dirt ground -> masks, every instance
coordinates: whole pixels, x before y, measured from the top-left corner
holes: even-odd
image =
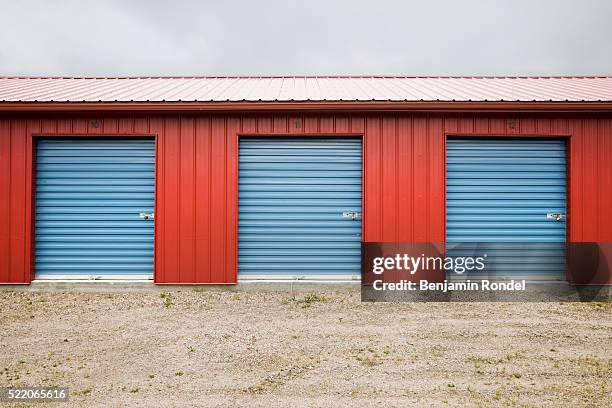
[[[295,294],[271,292],[236,292],[194,289],[124,293],[73,293],[18,291],[0,291],[0,386],[37,385],[70,387],[71,401],[47,406],[141,407],[232,406],[397,406],[499,406],[612,407],[612,303],[444,303],[362,304],[357,290]]]

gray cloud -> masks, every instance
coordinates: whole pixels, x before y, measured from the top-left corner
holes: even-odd
[[[612,74],[612,3],[608,0],[556,0],[384,1],[230,1],[190,1],[112,0],[87,2],[75,0],[18,1],[2,0],[0,20],[0,75],[93,75],[104,76],[127,75],[216,75],[385,74],[421,75],[579,75]]]

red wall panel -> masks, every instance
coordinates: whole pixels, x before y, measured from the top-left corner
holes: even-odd
[[[212,167],[211,154],[212,150],[211,125],[211,120],[207,117],[197,118],[195,131],[197,136],[195,139],[195,165],[194,163],[196,200],[199,202],[210,203],[211,197],[211,181]],[[203,282],[212,282],[211,265],[211,242],[210,238],[211,224],[211,209],[210,205],[207,206],[195,205],[195,244],[196,251],[195,268],[194,272],[197,271],[196,278]]]
[[[25,277],[18,279],[11,276],[10,262],[11,256],[10,226],[11,212],[10,200],[11,194],[11,144],[12,140],[11,127],[11,122],[7,120],[0,120],[0,282],[18,282],[21,280],[26,281]]]
[[[23,210],[26,206],[27,162],[27,121],[20,121],[12,123],[12,137],[10,155],[11,155],[10,206],[10,210],[11,216],[9,221],[11,252],[9,267],[9,271],[11,279],[27,277],[27,266],[26,253],[28,249],[26,245],[27,225],[26,214]]]
[[[612,116],[557,114],[407,114],[344,113],[332,114],[248,114],[240,115],[202,114],[169,115],[60,116],[0,118],[0,283],[29,283],[32,272],[32,189],[33,149],[32,134],[96,135],[133,134],[157,136],[155,279],[156,283],[235,283],[237,279],[237,185],[238,135],[362,134],[364,138],[364,241],[443,241],[445,234],[445,134],[514,135],[553,135],[570,136],[568,215],[569,237],[571,241],[612,241],[612,141]]]

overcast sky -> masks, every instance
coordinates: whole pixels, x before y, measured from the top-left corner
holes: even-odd
[[[612,0],[530,0],[336,1],[332,0],[282,1],[252,1],[58,0],[0,0],[0,75],[118,76],[123,75],[308,75],[379,74],[417,75],[571,75],[612,74]]]

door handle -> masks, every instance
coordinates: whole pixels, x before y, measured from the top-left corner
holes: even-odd
[[[154,213],[148,213],[143,212],[139,213],[139,218],[146,220],[150,220],[154,219]]]

